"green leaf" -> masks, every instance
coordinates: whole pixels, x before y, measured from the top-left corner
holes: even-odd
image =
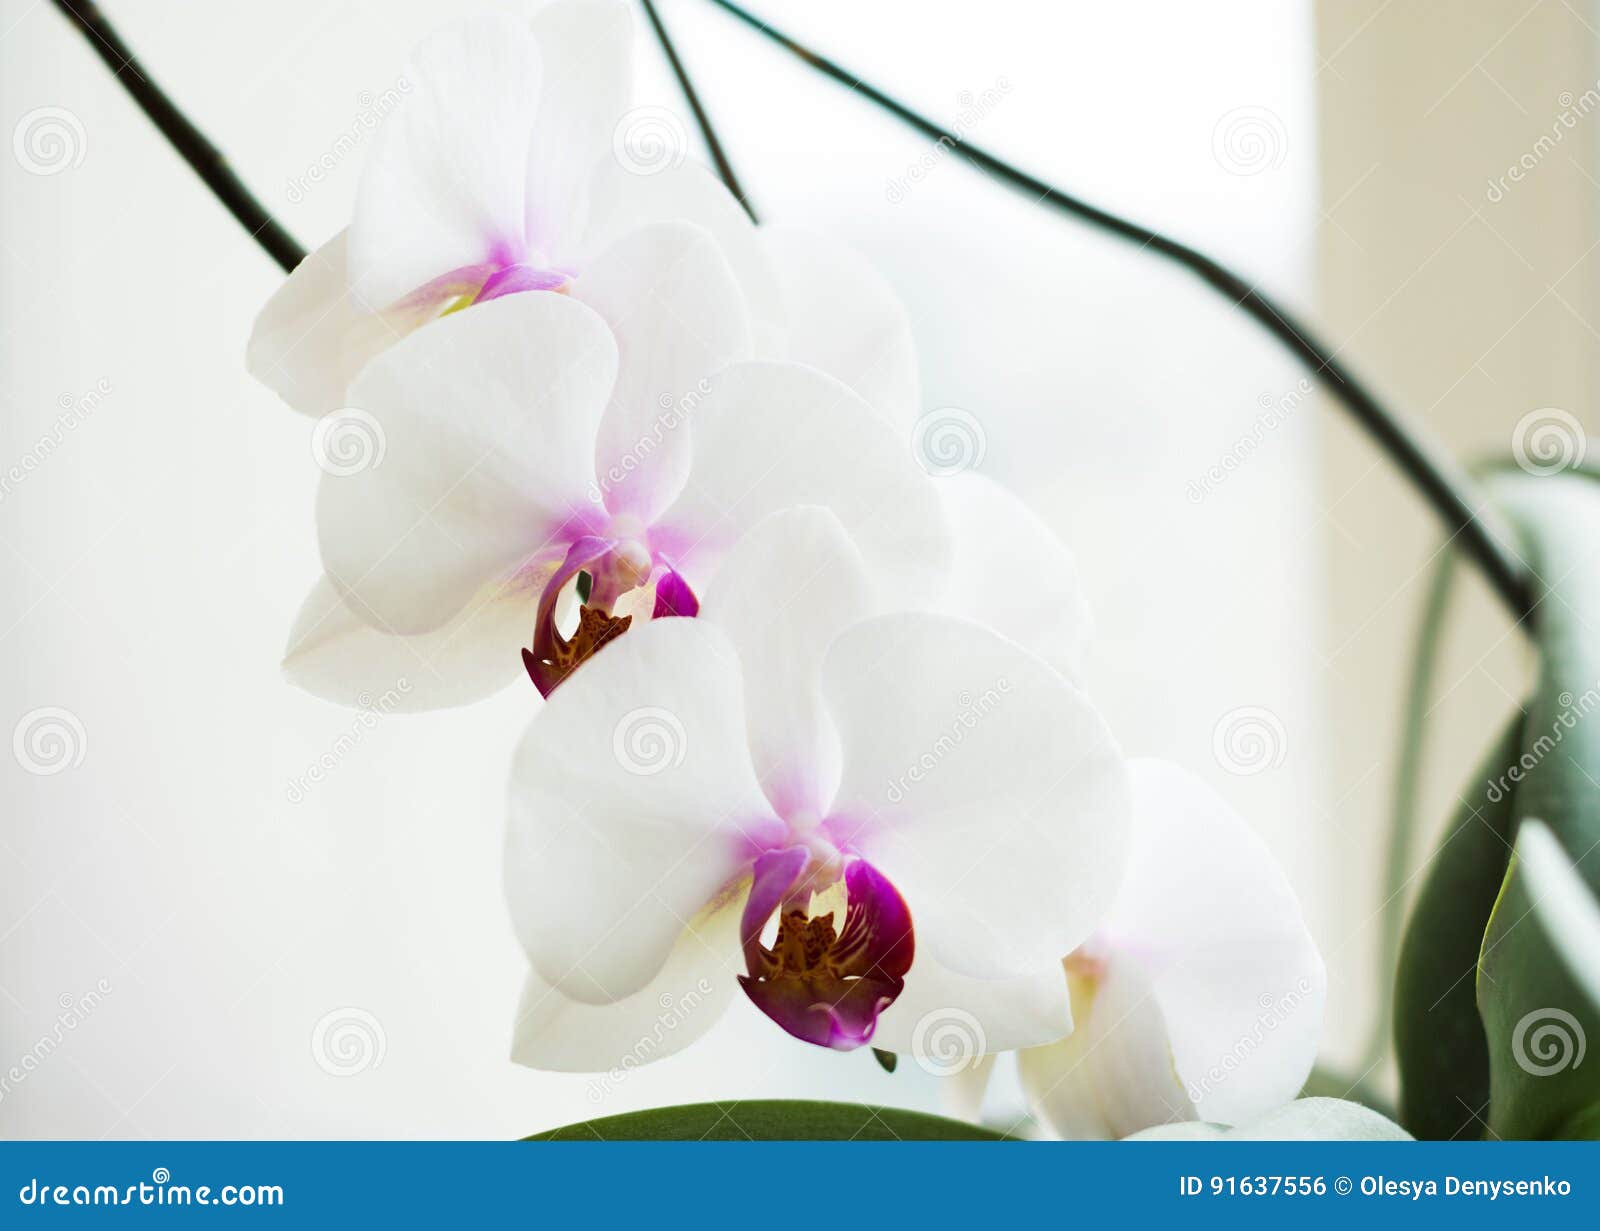
[[[757,1100],[677,1106],[624,1114],[567,1126],[527,1138],[536,1141],[649,1140],[962,1140],[1007,1140],[1001,1134],[963,1122],[895,1108],[798,1100]]]
[[[878,1048],[872,1048],[872,1053],[879,1066],[887,1073],[895,1073],[898,1063],[898,1057],[896,1053]]]
[[[1400,1081],[1400,1122],[1419,1139],[1477,1138],[1482,1132],[1481,1116],[1490,1094],[1489,1050],[1477,1004],[1475,978],[1482,939],[1505,875],[1513,822],[1512,795],[1489,785],[1520,754],[1523,722],[1519,713],[1481,766],[1436,852],[1407,924],[1395,975],[1394,1033]]]
[[[1496,478],[1493,488],[1521,532],[1526,556],[1537,581],[1536,633],[1541,657],[1539,683],[1528,708],[1519,758],[1507,764],[1494,782],[1513,794],[1513,821],[1520,828],[1531,818],[1544,822],[1570,869],[1569,879],[1586,887],[1588,904],[1600,886],[1600,681],[1600,572],[1594,546],[1600,542],[1600,484],[1580,472],[1537,477],[1513,474]],[[1573,918],[1545,907],[1546,890],[1530,880],[1530,860],[1519,857],[1509,868],[1486,933],[1479,962],[1476,995],[1488,1042],[1491,1096],[1488,1129],[1501,1138],[1538,1138],[1568,1131],[1568,1125],[1591,1125],[1590,1108],[1600,1100],[1600,1062],[1553,1065],[1532,1050],[1551,1021],[1570,1030],[1576,1040],[1600,1042],[1600,1011],[1584,989],[1600,982],[1600,971],[1582,967],[1595,956],[1571,952],[1564,942]]]

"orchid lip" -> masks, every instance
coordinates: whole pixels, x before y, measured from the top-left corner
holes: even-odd
[[[740,927],[748,973],[738,980],[752,1002],[791,1035],[807,1042],[839,1050],[851,1050],[870,1041],[879,1015],[900,995],[915,954],[910,912],[896,889],[874,866],[858,856],[850,857],[841,874],[847,902],[842,927],[837,927],[833,910],[811,915],[802,900],[809,902],[807,890],[819,886],[817,856],[810,841],[764,854],[756,860],[754,879]],[[779,915],[777,934],[770,948],[760,936],[775,913]]]

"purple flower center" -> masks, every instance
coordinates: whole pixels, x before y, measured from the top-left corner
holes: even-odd
[[[741,933],[748,974],[738,978],[751,1001],[791,1035],[820,1046],[849,1051],[870,1041],[879,1015],[900,995],[914,956],[914,941],[910,911],[894,886],[866,860],[846,855],[843,876],[846,903],[841,927],[833,910],[813,916],[808,907],[819,876],[826,876],[832,859],[820,862],[815,841],[765,853],[756,860],[754,883],[742,918]],[[779,915],[775,937],[769,946],[760,937],[775,913]]]

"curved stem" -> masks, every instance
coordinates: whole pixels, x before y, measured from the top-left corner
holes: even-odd
[[[1068,214],[1186,267],[1257,321],[1328,385],[1361,425],[1424,494],[1466,554],[1482,569],[1516,620],[1529,618],[1534,603],[1525,567],[1500,533],[1480,514],[1488,504],[1463,470],[1381,403],[1337,357],[1337,352],[1320,343],[1288,310],[1216,260],[1182,242],[1097,207],[1019,169],[931,121],[814,50],[775,29],[731,0],[710,1],[820,72],[847,87],[977,167],[1061,213]]]
[[[642,6],[681,90],[693,113],[718,175],[753,223],[759,220],[725,152],[717,133],[677,52],[673,41],[658,14],[653,0],[641,0]]]
[[[52,0],[57,8],[77,27],[130,96],[225,207],[287,274],[307,255],[304,250],[232,171],[221,154],[152,80],[97,5],[87,0]]]

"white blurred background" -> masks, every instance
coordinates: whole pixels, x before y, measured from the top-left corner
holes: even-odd
[[[282,276],[190,175],[50,4],[0,0],[0,119],[15,133],[42,107],[68,112],[72,159],[45,174],[25,156],[0,157],[1,471],[60,438],[0,499],[0,735],[37,709],[66,710],[82,758],[49,775],[0,755],[0,1073],[54,1033],[62,1005],[104,985],[95,1007],[0,1102],[4,1136],[513,1136],[573,1120],[670,1102],[755,1095],[838,1097],[934,1108],[936,1083],[910,1063],[889,1077],[866,1054],[832,1055],[789,1040],[741,1003],[701,1045],[601,1090],[584,1077],[529,1073],[506,1059],[522,964],[501,903],[499,857],[506,762],[533,698],[517,690],[470,711],[361,720],[288,688],[276,670],[287,627],[317,569],[310,429],[242,371],[251,319]],[[1271,340],[1182,272],[1047,212],[958,163],[698,0],[663,0],[661,8],[762,216],[834,231],[874,258],[907,299],[923,355],[926,407],[959,406],[983,425],[986,471],[1016,486],[1075,547],[1100,626],[1089,684],[1130,752],[1168,756],[1211,778],[1271,843],[1297,883],[1332,972],[1328,1052],[1356,1072],[1374,1004],[1379,865],[1402,671],[1435,526],[1382,459],[1319,400],[1295,396],[1302,374]],[[1375,384],[1461,449],[1505,451],[1519,416],[1551,404],[1586,418],[1594,377],[1595,131],[1582,126],[1497,204],[1485,190],[1598,75],[1591,4],[1409,0],[953,4],[812,3],[753,7],[947,123],[981,109],[966,136],[1049,179],[1212,250],[1313,320]],[[189,5],[114,0],[105,7],[148,67],[304,245],[317,245],[348,220],[370,115],[422,33],[459,9],[411,0]],[[1519,649],[1475,582],[1472,610],[1451,635],[1430,815],[1438,813],[1522,685]],[[313,1046],[320,1024],[345,1018],[367,1032],[369,1061],[343,1076]],[[640,21],[640,100],[688,114]],[[1217,737],[1246,720],[1267,731],[1266,760],[1217,753]],[[297,788],[312,763],[357,734],[321,782]]]

